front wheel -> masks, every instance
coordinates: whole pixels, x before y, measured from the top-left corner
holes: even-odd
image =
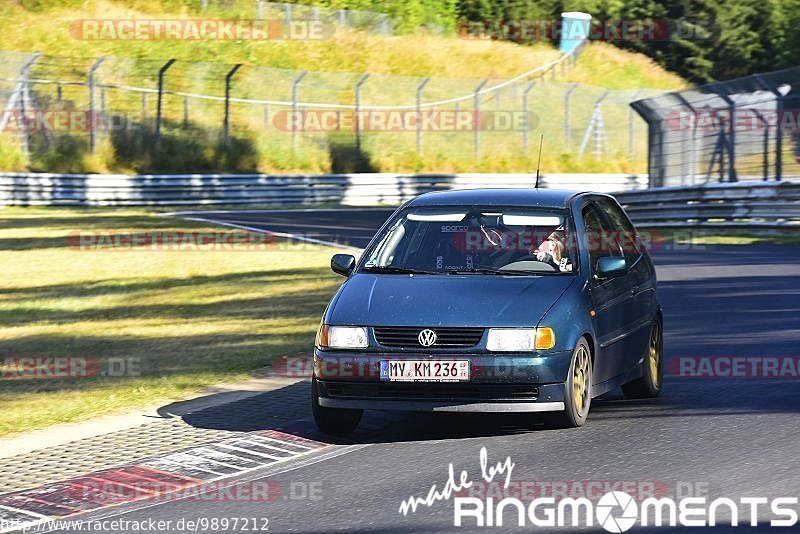
[[[556,416],[556,426],[568,428],[579,427],[585,423],[588,416],[592,395],[592,363],[591,352],[585,339],[581,338],[573,352],[569,372],[565,386],[565,411]]]
[[[643,370],[642,377],[626,384],[621,387],[626,398],[633,399],[650,398],[657,397],[661,392],[663,380],[663,341],[661,324],[657,319],[651,328],[651,332],[648,347],[648,351],[643,363]]]
[[[312,412],[316,425],[323,431],[330,434],[338,435],[347,434],[353,431],[358,426],[363,414],[363,410],[357,409],[347,409],[323,407],[319,405],[319,396],[317,380],[313,377],[312,382]]]

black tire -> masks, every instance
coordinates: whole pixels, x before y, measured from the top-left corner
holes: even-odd
[[[554,417],[554,426],[562,428],[573,428],[583,426],[587,419],[591,403],[592,393],[592,375],[593,371],[592,356],[588,343],[585,339],[581,338],[573,352],[568,375],[565,385],[565,410]]]
[[[660,394],[662,389],[664,369],[663,346],[663,335],[661,322],[657,319],[652,326],[646,355],[642,367],[642,377],[623,385],[622,389],[626,398],[633,399],[652,398],[656,397]]]
[[[357,409],[344,409],[323,407],[319,405],[319,397],[317,381],[314,377],[312,380],[312,397],[311,401],[314,420],[319,429],[329,434],[338,435],[342,435],[350,433],[356,429],[363,415],[363,410]]]

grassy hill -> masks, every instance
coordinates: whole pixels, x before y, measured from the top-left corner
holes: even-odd
[[[365,88],[364,102],[413,103],[414,77],[437,77],[426,91],[426,99],[469,94],[477,79],[507,79],[558,57],[558,51],[545,42],[529,46],[503,42],[468,40],[445,35],[414,35],[382,36],[359,31],[339,30],[329,39],[294,41],[199,41],[85,40],[76,38],[74,29],[83,19],[157,19],[253,17],[253,7],[221,10],[211,7],[201,15],[174,1],[39,1],[0,5],[0,50],[41,53],[70,59],[46,58],[43,77],[81,81],[92,59],[102,55],[133,59],[124,68],[125,77],[116,76],[121,68],[108,62],[98,78],[141,87],[154,87],[156,68],[169,58],[179,59],[168,75],[168,89],[221,96],[225,71],[235,62],[246,65],[237,76],[237,97],[287,100],[292,73],[263,70],[267,68],[336,73],[342,80],[346,73],[372,72],[373,78]],[[351,143],[350,136],[303,135],[297,149],[293,150],[287,132],[265,131],[261,109],[234,105],[232,122],[235,147],[218,148],[220,116],[219,102],[192,104],[190,123],[182,124],[183,100],[166,98],[164,134],[171,154],[155,154],[147,147],[131,152],[131,139],[101,139],[98,154],[87,154],[86,139],[61,139],[36,145],[29,161],[24,160],[14,139],[0,138],[0,169],[142,172],[148,170],[197,170],[330,171],[335,165],[330,143]],[[574,67],[558,72],[549,89],[534,93],[531,109],[540,116],[540,130],[555,140],[545,158],[551,172],[584,170],[635,171],[645,168],[642,148],[633,159],[621,150],[599,160],[573,155],[580,138],[567,147],[555,143],[557,129],[547,116],[557,115],[562,106],[562,83],[578,82],[599,88],[577,96],[575,134],[580,134],[592,96],[602,89],[633,90],[643,87],[670,91],[685,86],[683,79],[662,69],[648,58],[596,42],[582,52]],[[475,160],[463,156],[470,152],[471,134],[427,135],[424,155],[416,155],[414,134],[366,133],[364,145],[371,169],[384,171],[529,170],[530,156],[519,153],[520,132],[487,136],[485,155]],[[129,115],[140,112],[139,94],[109,95],[109,100]],[[86,88],[65,86],[61,98],[77,110],[86,105]],[[518,91],[496,100],[499,109],[518,109]],[[327,101],[349,103],[353,97],[351,88],[334,91]],[[307,82],[305,95],[313,100],[314,82]],[[1,75],[11,77],[11,61],[7,63]],[[155,98],[146,102],[152,118]],[[624,102],[617,103],[622,118]]]

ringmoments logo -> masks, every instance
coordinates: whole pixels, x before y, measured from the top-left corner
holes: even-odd
[[[637,525],[644,527],[654,526],[711,527],[723,524],[734,526],[755,526],[764,521],[765,514],[772,514],[769,523],[770,527],[792,527],[798,524],[798,497],[788,497],[772,499],[753,497],[736,500],[728,498],[718,498],[710,501],[704,497],[689,497],[677,501],[669,497],[645,499],[640,503],[627,493],[620,491],[612,491],[602,496],[595,505],[589,498],[566,498],[558,500],[552,497],[537,498],[526,504],[518,498],[505,498],[496,502],[490,498],[484,499],[455,497],[454,502],[454,527],[496,527],[512,525],[542,527],[592,527],[596,524],[609,532],[618,533],[625,532]]]
[[[647,486],[652,496],[639,495],[640,501],[626,491],[611,489],[595,500],[586,496],[557,498],[552,495],[521,499],[517,496],[504,496],[512,493],[512,475],[515,465],[509,456],[502,462],[490,463],[487,449],[482,447],[479,454],[480,478],[473,479],[466,470],[456,471],[452,462],[448,467],[446,480],[442,485],[434,484],[424,496],[410,496],[400,504],[399,513],[405,516],[416,513],[424,507],[431,508],[452,498],[454,512],[453,523],[455,527],[473,528],[477,527],[528,526],[545,528],[564,527],[600,527],[609,532],[618,533],[625,532],[637,525],[644,527],[706,527],[724,524],[734,526],[755,526],[768,523],[772,527],[795,527],[798,523],[798,497],[766,498],[762,497],[718,498],[711,500],[704,496],[690,496],[679,499],[663,496],[655,483]],[[487,488],[493,485],[502,485],[501,491],[492,493],[495,497],[488,496],[488,492],[480,491],[481,496],[468,496],[475,487]],[[588,488],[588,483],[578,485]]]

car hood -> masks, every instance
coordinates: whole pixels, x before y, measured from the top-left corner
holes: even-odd
[[[394,275],[354,274],[341,288],[328,312],[326,319],[327,324],[378,326],[459,326],[468,327],[535,326],[554,303],[575,280],[576,276],[539,276],[535,277],[478,275]]]

